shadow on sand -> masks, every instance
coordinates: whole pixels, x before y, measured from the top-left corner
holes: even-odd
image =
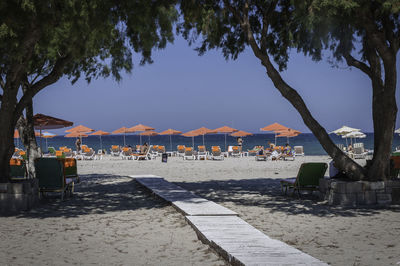
[[[353,216],[371,216],[384,210],[387,211],[400,212],[400,207],[361,207],[353,208],[327,205],[327,202],[319,199],[318,192],[311,193],[307,192],[302,192],[301,198],[298,198],[297,193],[293,196],[289,195],[283,195],[281,191],[280,182],[281,179],[263,178],[258,178],[254,179],[230,180],[215,180],[200,182],[173,182],[176,184],[194,193],[199,196],[218,203],[232,203],[239,206],[256,206],[267,209],[271,212],[282,212],[293,215],[300,214],[309,214],[322,217],[335,215],[352,217]],[[240,214],[240,210],[232,209]]]
[[[75,191],[73,197],[68,197],[61,202],[60,193],[52,193],[41,199],[39,206],[28,212],[21,213],[15,217],[34,218],[65,217],[67,218],[90,214],[99,214],[129,210],[159,208],[167,206],[167,203],[150,195],[143,187],[133,180],[127,180],[126,177],[115,175],[90,174],[80,176],[81,182],[75,186]]]

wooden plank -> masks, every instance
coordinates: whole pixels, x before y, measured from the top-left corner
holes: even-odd
[[[155,194],[167,201],[171,203],[174,207],[180,211],[185,215],[208,216],[226,216],[237,215],[237,213],[231,210],[206,199],[199,197],[193,193],[186,190],[174,184],[169,182],[162,178],[153,176],[147,177],[135,177],[135,180],[150,190]]]
[[[234,265],[328,265],[305,253],[278,240],[272,239],[238,217],[232,216],[219,217],[217,216],[187,216],[186,218],[195,230],[201,240],[211,246],[229,262]]]
[[[203,242],[208,244],[218,252],[224,258],[233,265],[327,265],[319,260],[303,252],[280,241],[271,238],[244,221],[238,217],[236,213],[226,208],[215,203],[199,197],[188,191],[159,177],[153,176],[135,176],[135,180],[150,190],[157,195],[169,202],[176,208],[185,214],[188,222],[194,229],[199,237]]]

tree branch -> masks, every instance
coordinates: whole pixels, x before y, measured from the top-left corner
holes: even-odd
[[[249,17],[245,5],[244,9],[243,18],[241,18],[236,10],[232,6],[229,10],[233,10],[235,17],[239,17],[239,21],[242,29],[246,35],[253,52],[267,70],[267,74],[272,81],[274,85],[282,95],[286,99],[290,102],[295,109],[299,112],[305,124],[312,132],[315,135],[329,155],[334,159],[337,166],[348,174],[350,178],[356,179],[365,179],[365,174],[364,169],[347,156],[334,144],[324,128],[316,121],[301,97],[296,90],[289,86],[282,78],[279,72],[273,65],[266,51],[259,48],[250,27]]]
[[[0,86],[4,91],[5,85],[5,83],[2,77],[0,75]]]
[[[60,77],[62,76],[65,65],[71,60],[71,56],[67,56],[57,60],[53,69],[49,74],[34,84],[30,86],[30,89],[25,93],[24,94],[19,101],[16,107],[14,115],[15,116],[19,117],[19,116],[29,103],[36,94],[44,88],[54,83],[59,80]]]
[[[366,64],[356,59],[348,52],[349,53],[347,53],[343,55],[348,65],[348,66],[352,66],[359,69],[366,74],[371,78],[372,78],[372,72],[370,67]]]

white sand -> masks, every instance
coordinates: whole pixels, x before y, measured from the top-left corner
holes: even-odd
[[[183,216],[160,200],[150,197],[145,190],[125,176],[129,175],[152,174],[160,176],[210,200],[214,201],[239,213],[242,218],[269,236],[285,242],[321,260],[334,265],[396,265],[400,260],[400,208],[396,207],[383,209],[375,208],[348,209],[328,206],[315,196],[306,195],[301,199],[281,196],[279,179],[295,176],[302,162],[319,161],[328,162],[330,158],[321,156],[299,157],[294,161],[257,162],[252,158],[230,158],[223,161],[184,161],[180,158],[169,158],[168,163],[161,163],[159,159],[152,161],[127,161],[109,157],[101,161],[79,161],[79,172],[83,179],[82,185],[78,186],[76,196],[61,204],[53,199],[41,208],[18,217],[1,217],[0,233],[3,240],[0,245],[0,257],[5,258],[8,264],[90,264],[181,265],[223,265],[224,261],[199,242],[194,232],[185,222]]]

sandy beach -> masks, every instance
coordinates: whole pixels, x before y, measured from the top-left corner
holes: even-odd
[[[3,240],[0,246],[0,254],[8,265],[60,265],[64,264],[139,265],[226,265],[225,261],[198,240],[196,234],[175,209],[151,195],[128,176],[132,175],[151,174],[159,176],[184,188],[239,213],[240,217],[269,236],[287,243],[331,265],[400,265],[400,207],[383,208],[361,208],[353,209],[329,206],[315,195],[306,195],[300,199],[281,195],[279,179],[296,176],[300,163],[309,161],[329,162],[328,156],[297,157],[295,161],[257,162],[252,158],[228,158],[223,161],[184,161],[180,158],[169,158],[168,163],[161,163],[160,159],[149,161],[131,161],[108,157],[100,161],[78,161],[78,170],[82,181],[76,188],[75,196],[63,202],[53,197],[47,200],[38,208],[22,215],[1,218],[0,233]]]

